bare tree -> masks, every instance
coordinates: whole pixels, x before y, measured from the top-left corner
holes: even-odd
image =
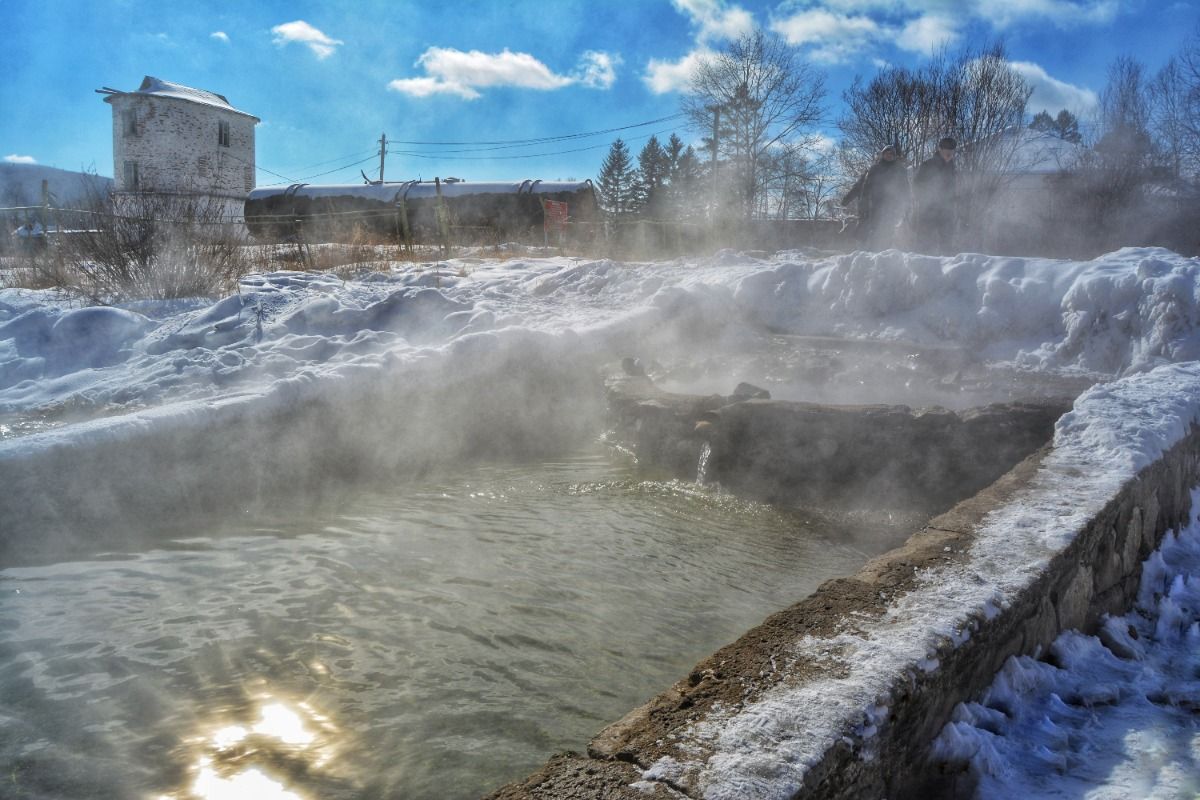
[[[959,155],[961,218],[971,225],[981,226],[991,215],[990,210],[998,195],[1010,185],[1019,166],[1015,161],[1023,143],[1025,108],[1033,89],[1008,61],[1002,44],[997,43],[979,53],[964,51],[955,67],[950,85],[948,113],[951,128],[965,144]]]
[[[1129,56],[1119,56],[1109,67],[1107,82],[1100,96],[1100,137],[1094,146],[1102,156],[1110,162],[1119,161],[1143,164],[1151,155],[1152,144],[1149,132],[1151,112],[1149,83],[1142,63]]]
[[[1167,165],[1175,177],[1196,177],[1200,171],[1200,26],[1183,45],[1179,53],[1170,59],[1148,84],[1150,107],[1150,124],[1166,159]]]
[[[718,157],[724,157],[730,186],[743,217],[750,218],[761,208],[759,194],[762,186],[760,167],[772,149],[785,144],[802,148],[813,144],[817,138],[811,130],[820,119],[825,91],[823,74],[798,58],[796,52],[777,36],[759,31],[741,36],[721,52],[701,60],[691,78],[690,93],[683,99],[682,110],[700,131],[711,131],[715,114],[720,116]]]
[[[960,218],[971,222],[982,218],[989,203],[1010,179],[1031,87],[1009,63],[1002,42],[977,50],[967,48],[952,56],[943,49],[917,70],[895,67],[883,68],[867,83],[858,78],[844,96],[846,110],[838,123],[844,137],[838,156],[848,180],[862,173],[886,145],[898,146],[902,153],[917,163],[932,154],[940,137],[953,134],[964,146],[959,148]]]
[[[858,176],[868,167],[883,148],[889,145],[898,147],[901,154],[910,157],[930,151],[929,144],[946,134],[949,124],[942,109],[943,102],[939,97],[945,83],[945,53],[940,53],[920,72],[896,66],[883,67],[868,83],[857,77],[851,87],[843,93],[845,111],[837,123],[843,135],[839,158],[846,176]]]
[[[1172,176],[1179,177],[1195,163],[1195,156],[1192,139],[1189,135],[1187,121],[1187,100],[1181,66],[1179,58],[1171,58],[1148,84],[1151,108],[1151,123],[1159,141],[1165,163]]]
[[[1150,132],[1152,113],[1150,84],[1143,63],[1127,56],[1120,56],[1110,64],[1107,82],[1101,93],[1094,134],[1078,165],[1065,176],[1064,183],[1069,201],[1066,205],[1069,225],[1081,235],[1081,240],[1096,251],[1134,243],[1139,237],[1139,219],[1147,216],[1145,187],[1161,159]]]

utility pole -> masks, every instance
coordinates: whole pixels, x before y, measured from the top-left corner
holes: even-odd
[[[713,113],[712,146],[711,170],[712,176],[712,218],[716,219],[716,214],[719,185],[717,171],[719,136],[719,127],[721,107],[718,103],[705,108]]]
[[[384,173],[386,149],[387,140],[386,139],[386,133],[382,133],[380,141],[380,154],[379,177],[379,181],[381,184],[384,180]]]

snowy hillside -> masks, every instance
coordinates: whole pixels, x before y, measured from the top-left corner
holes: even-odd
[[[85,201],[90,192],[103,195],[111,190],[113,182],[111,178],[83,172],[70,171],[47,166],[15,163],[0,163],[0,207],[39,205],[42,200],[42,180],[48,181],[48,188],[52,196],[52,202],[61,207],[68,207]]]

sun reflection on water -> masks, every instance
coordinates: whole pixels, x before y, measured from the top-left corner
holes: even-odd
[[[191,790],[191,795],[208,800],[304,800],[303,796],[284,787],[281,782],[255,767],[236,773],[228,778],[222,777],[208,759],[201,759],[197,776]]]
[[[329,719],[304,702],[288,702],[270,695],[256,697],[257,715],[249,715],[254,721],[223,724],[192,740],[190,747],[195,753],[189,786],[175,794],[165,796],[160,800],[309,800],[309,795],[294,785],[293,775],[310,777],[332,759],[332,741],[336,730]]]

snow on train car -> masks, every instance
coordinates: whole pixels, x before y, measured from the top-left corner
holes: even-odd
[[[253,237],[266,241],[281,241],[301,238],[311,241],[347,241],[364,233],[400,240],[435,241],[441,233],[438,207],[444,209],[445,224],[459,238],[474,232],[520,238],[535,232],[540,239],[545,217],[544,200],[566,205],[566,213],[574,231],[590,234],[601,217],[592,182],[555,182],[527,180],[519,183],[471,182],[454,179],[428,181],[331,185],[294,184],[287,187],[253,189],[245,201],[244,218]]]

